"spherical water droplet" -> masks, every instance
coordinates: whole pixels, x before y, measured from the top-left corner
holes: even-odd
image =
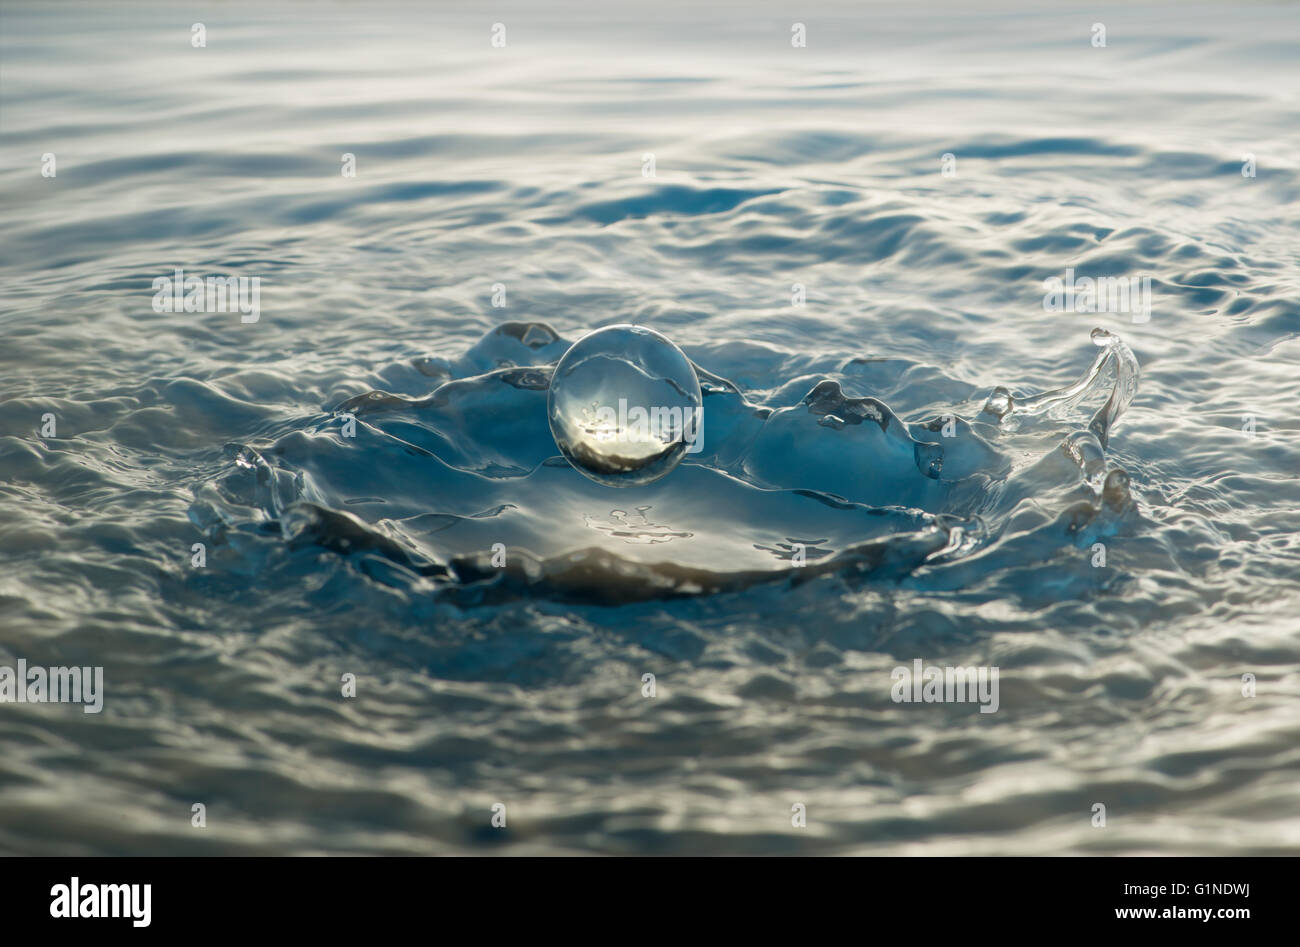
[[[561,358],[553,374],[548,393],[548,414],[551,430],[560,451],[578,471],[598,483],[620,487],[647,484],[668,474],[694,445],[702,444],[702,396],[696,371],[681,350],[662,334],[641,326],[615,325],[593,331],[576,342]]]

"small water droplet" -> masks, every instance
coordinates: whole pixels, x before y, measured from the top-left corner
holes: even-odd
[[[577,470],[598,483],[616,487],[644,485],[662,477],[674,469],[701,434],[702,395],[694,367],[677,346],[659,332],[640,326],[616,325],[596,330],[576,342],[558,362],[548,391],[548,415],[553,436],[562,454]]]

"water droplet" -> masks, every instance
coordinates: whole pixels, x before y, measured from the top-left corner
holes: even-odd
[[[997,386],[986,401],[983,412],[990,414],[999,419],[1003,418],[1010,412],[1014,405],[1014,400],[1009,390],[1002,386]]]
[[[677,466],[692,446],[702,444],[702,394],[694,368],[679,348],[662,334],[641,326],[617,325],[596,330],[577,341],[561,358],[553,374],[548,395],[548,414],[551,431],[562,454],[577,470],[598,483],[618,487],[642,485],[661,478]]]

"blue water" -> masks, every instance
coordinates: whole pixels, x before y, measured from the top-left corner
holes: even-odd
[[[973,8],[859,4],[594,7],[232,4],[207,9],[3,4],[0,22],[0,662],[104,667],[103,713],[64,704],[0,703],[0,852],[45,854],[506,853],[1234,854],[1300,852],[1300,14],[1287,4]],[[546,416],[553,365],[587,331],[618,323],[646,325],[673,340],[697,368],[704,399],[703,448],[653,484],[618,489],[592,482],[559,456]],[[1000,668],[1000,706],[894,702],[892,669],[924,665]],[[260,279],[260,313],[155,311],[153,281],[175,271]],[[1151,280],[1151,313],[1049,311],[1044,285],[1066,273]]]

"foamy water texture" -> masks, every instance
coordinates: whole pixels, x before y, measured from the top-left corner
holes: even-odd
[[[15,853],[1295,853],[1300,850],[1300,108],[1300,18],[1294,5],[1094,6],[1079,10],[662,4],[580,8],[223,4],[207,9],[5,4],[0,15],[0,274],[0,665],[103,666],[103,712],[68,704],[0,702],[0,850]],[[546,409],[556,364],[577,338],[615,323],[649,327],[679,346],[699,378],[703,444],[657,480],[616,489],[585,476],[560,455]],[[897,700],[893,670],[998,668],[997,706]],[[236,277],[227,305],[156,305],[156,282],[181,277]],[[694,404],[676,364],[637,368],[639,390]],[[618,387],[577,375],[566,403],[576,416]],[[616,475],[656,452],[642,441],[591,462]],[[1118,305],[1091,304],[1087,281],[1110,280],[1132,293]]]

